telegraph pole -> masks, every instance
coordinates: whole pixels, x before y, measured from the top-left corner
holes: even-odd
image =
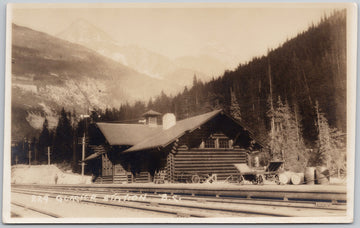
[[[48,162],[48,166],[50,166],[50,148],[48,145],[47,150]]]
[[[84,176],[84,172],[85,162],[84,163],[85,155],[86,138],[87,121],[87,119],[85,119],[90,117],[90,115],[86,114],[87,115],[83,115],[79,116],[84,120],[84,131],[82,139],[82,154],[81,171],[81,175]]]
[[[84,97],[87,103],[86,109],[86,113],[85,115],[81,115],[80,118],[83,118],[85,122],[84,132],[82,140],[82,158],[81,167],[82,165],[81,175],[84,176],[84,168],[85,164],[83,161],[85,158],[85,153],[86,139],[87,121],[85,118],[89,118],[90,117],[89,112],[89,105],[90,107],[92,106],[90,101],[88,97],[83,91],[79,85],[75,82],[75,84],[79,90],[80,92]],[[100,89],[99,92],[101,92]],[[66,76],[67,78],[67,75]]]
[[[31,166],[31,150],[27,151],[29,152],[28,157],[29,155],[29,166]]]
[[[84,170],[85,162],[84,164],[85,154],[85,136],[86,138],[85,134],[85,130],[82,138],[82,156],[81,171],[81,175],[84,176]]]
[[[30,149],[31,142],[29,146],[29,142],[27,142],[28,146],[28,152],[29,162],[29,166],[31,166],[31,147]]]

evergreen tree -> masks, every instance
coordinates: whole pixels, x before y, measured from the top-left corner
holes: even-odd
[[[346,134],[336,129],[332,129],[331,131],[332,149],[329,154],[329,166],[330,170],[334,173],[336,173],[339,178],[341,174],[341,172],[346,172]]]
[[[318,131],[317,150],[316,148],[315,153],[311,158],[311,162],[312,166],[320,166],[327,165],[328,156],[331,150],[332,150],[331,139],[331,130],[325,117],[319,110],[319,108],[318,101],[317,100],[315,105],[316,109],[317,117],[316,126]]]
[[[194,74],[193,79],[193,87],[196,87],[198,82],[196,75],[197,74]]]
[[[133,107],[134,109],[134,118],[140,118],[142,114],[146,112],[146,107],[144,102],[139,101],[135,102],[135,103]]]
[[[119,121],[121,121],[125,120],[126,114],[126,109],[125,111],[126,107],[123,105],[121,105],[119,111]]]
[[[199,86],[200,85],[196,76],[196,74],[194,74],[193,78],[193,82],[192,87],[190,91],[190,95],[192,99],[190,99],[190,104],[191,110],[190,110],[192,115],[198,113],[199,105],[199,95],[200,91],[198,90],[200,89]]]
[[[241,115],[240,106],[238,102],[237,101],[237,100],[236,96],[234,92],[230,87],[231,100],[230,113],[233,118],[237,120],[241,121]]]
[[[102,112],[102,111],[98,109],[94,109],[96,110],[91,111],[90,118],[91,122],[97,122],[101,120],[102,114],[101,116]]]
[[[306,160],[305,153],[306,149],[302,138],[300,134],[301,128],[299,124],[296,120],[295,115],[291,110],[287,102],[281,107],[283,110],[281,112],[283,116],[282,120],[283,122],[282,127],[283,125],[283,130],[282,135],[286,142],[283,148],[283,153],[285,165],[285,169],[297,172],[303,171],[306,165]]]
[[[346,169],[346,143],[345,134],[335,128],[330,127],[327,120],[322,112],[320,111],[318,102],[316,101],[317,120],[318,136],[317,145],[318,149],[315,152],[311,158],[311,165],[315,166],[318,165],[325,166],[334,172],[340,175],[340,171]]]
[[[35,165],[38,164],[38,155],[37,144],[38,144],[36,136],[35,138],[34,136],[30,142],[29,148],[31,152],[31,163]]]
[[[72,157],[72,152],[73,152],[72,148],[73,144],[73,132],[71,122],[69,118],[69,114],[66,112],[64,108],[62,108],[59,119],[57,127],[55,133],[53,157],[54,162],[60,162],[67,161],[67,162],[71,161]]]
[[[191,109],[190,104],[190,98],[191,100],[190,94],[187,87],[185,86],[183,93],[182,92],[179,108],[179,119],[184,119],[190,117],[190,113]]]
[[[272,159],[282,159],[284,162],[284,169],[292,171],[299,172],[303,170],[306,164],[305,153],[305,147],[302,138],[299,133],[300,127],[298,123],[296,122],[294,112],[293,114],[287,102],[283,103],[279,96],[277,102],[272,114],[274,119],[275,125],[274,131],[271,131],[270,134],[272,149]]]
[[[42,130],[39,137],[38,144],[38,157],[40,162],[48,160],[47,159],[47,147],[51,146],[52,142],[52,140],[50,134],[48,122],[47,118],[45,117]]]
[[[272,104],[272,98],[270,95],[267,100],[268,107],[267,116],[270,121],[270,123],[269,140],[270,156],[271,159],[282,159],[282,157],[278,148],[274,148],[278,145],[276,145],[277,142],[276,137],[277,137],[275,129],[275,120],[274,122],[275,116],[275,110],[273,105]]]

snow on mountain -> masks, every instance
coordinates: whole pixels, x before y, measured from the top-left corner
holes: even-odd
[[[34,135],[34,130],[39,131],[42,126],[45,116],[49,119],[49,126],[54,126],[57,118],[53,113],[58,113],[63,106],[67,111],[75,111],[83,114],[87,109],[117,107],[126,102],[132,103],[138,100],[148,101],[148,99],[157,95],[166,88],[173,91],[177,88],[175,84],[156,79],[140,73],[120,63],[105,57],[90,49],[31,29],[13,24],[12,33],[12,135],[22,137],[29,135]]]
[[[83,44],[94,45],[94,46],[98,43],[104,43],[102,42],[111,43],[115,43],[109,35],[89,22],[83,19],[78,19],[78,20],[74,22],[65,30],[61,32],[57,35],[57,37],[70,41],[70,42]]]
[[[134,68],[140,72],[156,78],[166,79],[166,74],[175,70],[177,67],[170,59],[164,56],[140,47],[135,45],[129,45],[127,46],[118,46],[119,48],[118,50],[122,53],[126,60],[128,64],[128,66]]]
[[[69,41],[83,45],[99,53],[134,69],[139,72],[154,78],[161,79],[164,81],[170,81],[177,83],[177,87],[174,91],[164,86],[164,91],[168,91],[170,93],[178,92],[186,85],[191,85],[193,76],[195,73],[198,78],[204,81],[208,81],[212,76],[216,76],[224,71],[225,67],[220,61],[216,61],[215,58],[210,58],[205,56],[199,57],[203,60],[195,57],[189,60],[184,59],[181,61],[175,60],[175,61],[165,56],[135,45],[127,45],[125,46],[117,43],[107,34],[99,28],[84,20],[80,19],[72,24],[66,29],[58,34],[57,37]],[[173,81],[177,72],[181,72],[177,77],[182,77],[181,82]],[[192,63],[189,63],[195,59],[197,60]]]
[[[12,99],[12,135],[22,137],[33,134],[34,130],[39,131],[46,116],[51,127],[56,125],[58,111],[63,107],[68,111],[74,111],[81,114],[87,109],[113,107],[118,107],[123,103],[128,102],[132,103],[138,100],[148,101],[152,97],[159,95],[161,91],[173,95],[183,90],[184,86],[191,86],[193,77],[196,73],[197,78],[206,81],[212,76],[202,72],[207,69],[206,64],[210,62],[209,68],[217,66],[216,61],[202,60],[207,58],[174,61],[164,56],[137,46],[120,46],[115,42],[104,32],[84,20],[79,20],[56,37],[24,27],[13,24],[12,31]],[[192,65],[189,63],[199,61],[199,64]]]

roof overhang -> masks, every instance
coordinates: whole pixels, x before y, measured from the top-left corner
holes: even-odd
[[[79,161],[82,162],[86,162],[90,160],[96,159],[97,158],[105,152],[99,153],[101,152],[96,152],[92,154],[87,157],[83,160]]]
[[[222,110],[216,110],[211,112],[186,119],[178,122],[172,127],[166,130],[164,130],[142,142],[124,151],[124,153],[134,152],[139,151],[148,150],[156,148],[163,148],[167,146],[187,133],[195,130],[205,123],[207,122],[222,112]],[[159,143],[151,143],[155,140],[159,140]],[[183,124],[186,127],[182,127]]]
[[[266,144],[257,138],[249,129],[245,124],[240,121],[236,120],[222,110],[217,110],[201,115],[182,120],[177,123],[172,127],[166,130],[162,131],[155,135],[154,135],[122,152],[127,153],[141,151],[145,151],[167,147],[167,146],[189,133],[191,133],[205,124],[217,116],[222,115],[227,118],[235,124],[240,126],[247,134],[249,138],[254,140],[261,148],[266,148]]]

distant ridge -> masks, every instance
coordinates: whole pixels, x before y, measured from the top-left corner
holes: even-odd
[[[179,59],[173,60],[165,56],[135,44],[131,45],[123,45],[114,41],[109,34],[105,33],[102,29],[95,26],[89,22],[83,19],[79,19],[73,22],[69,27],[57,34],[58,37],[68,41],[80,44],[99,53],[100,54],[119,62],[149,76],[167,81],[171,81],[179,85],[178,86],[176,92],[182,90],[183,86],[191,86],[193,75],[196,74],[198,78],[204,81],[209,81],[212,77],[216,77],[222,74],[225,69],[225,64],[214,58],[207,56],[201,56],[197,57],[185,56]]]
[[[54,115],[54,121],[49,120],[54,126],[57,113],[61,107],[83,113],[85,109],[113,107],[118,107],[123,103],[139,100],[147,100],[163,91],[173,90],[174,84],[161,81],[140,73],[120,63],[105,57],[83,46],[69,42],[41,32],[13,24],[12,29],[12,75],[13,81],[12,100],[13,108],[18,114],[13,120],[13,133],[20,136],[30,134],[32,128],[36,129],[41,128],[44,117]],[[27,126],[25,131],[21,130],[23,126]]]

